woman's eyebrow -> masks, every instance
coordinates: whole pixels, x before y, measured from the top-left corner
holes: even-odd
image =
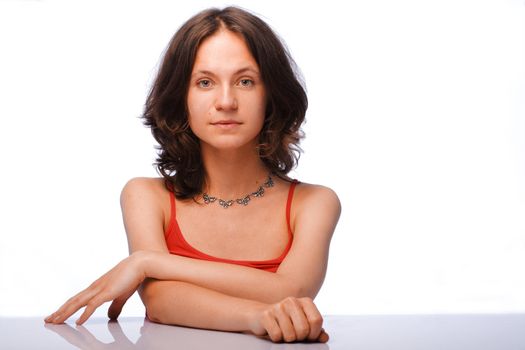
[[[240,69],[234,73],[235,75],[243,73],[248,72],[248,71],[258,75],[259,73],[259,71],[258,70],[251,67],[245,67]]]
[[[240,69],[236,71],[235,71],[233,75],[236,75],[248,72],[251,72],[258,75],[260,74],[259,71],[251,67],[244,67]],[[192,74],[192,77],[200,74],[205,75],[216,76],[216,74],[211,71],[207,70],[198,70]]]

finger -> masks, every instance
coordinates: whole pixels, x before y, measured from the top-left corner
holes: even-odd
[[[322,328],[323,320],[322,316],[313,302],[310,298],[300,298],[299,301],[303,307],[303,311],[307,317],[310,329],[310,332],[307,338],[310,341],[317,341],[321,333]]]
[[[51,323],[51,321],[54,317],[56,313],[57,312],[53,312],[53,313],[49,315],[44,319],[45,323]]]
[[[296,340],[296,334],[291,320],[286,309],[285,303],[281,301],[276,307],[275,313],[277,321],[282,333],[283,340],[286,342],[292,342]]]
[[[83,307],[85,306],[95,297],[96,293],[95,291],[90,291],[86,290],[78,299],[66,305],[63,309],[58,311],[58,315],[53,322],[57,323],[62,323]]]
[[[114,300],[113,301],[108,309],[108,317],[112,320],[113,320],[117,319],[121,312],[124,305],[130,297],[134,294],[135,290],[133,290],[128,293],[120,296]]]
[[[61,307],[51,314],[47,316],[44,320],[47,323],[53,323],[54,319],[61,313],[62,313],[64,308],[68,305],[73,302],[73,299],[78,297],[78,294],[73,297],[69,299]]]
[[[263,327],[266,331],[268,335],[269,338],[274,342],[280,342],[282,339],[283,335],[276,318],[275,317],[272,312],[265,312],[264,316],[263,317]]]
[[[49,322],[56,324],[62,323],[82,307],[86,305],[89,300],[93,296],[95,292],[88,288],[72,297],[61,306],[56,312],[49,316]]]
[[[325,343],[328,342],[329,338],[329,336],[324,329],[321,329],[321,332],[318,338],[317,337],[317,341],[321,343]]]
[[[310,326],[307,317],[304,312],[302,304],[298,300],[294,298],[288,298],[285,303],[286,310],[292,322],[296,337],[295,341],[300,341],[304,340],[309,336],[310,332]]]
[[[95,297],[88,302],[84,311],[80,317],[76,322],[77,325],[82,325],[93,313],[99,306],[103,304],[105,300],[103,298],[99,297]]]

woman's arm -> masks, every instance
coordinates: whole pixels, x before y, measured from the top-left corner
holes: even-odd
[[[122,209],[131,252],[142,250],[155,251],[164,253],[143,254],[146,276],[161,280],[184,281],[221,292],[233,296],[271,303],[279,301],[288,296],[314,298],[321,286],[325,276],[330,240],[340,213],[340,203],[334,192],[324,187],[307,185],[297,189],[292,207],[295,219],[292,225],[294,236],[292,247],[276,273],[268,272],[238,265],[194,259],[168,254],[161,225],[160,210],[157,206],[159,201],[152,189],[151,180],[135,179],[127,184],[122,193]]]
[[[139,294],[147,308],[147,316],[152,321],[165,324],[173,324],[198,328],[212,329],[228,331],[250,331],[250,317],[255,309],[264,304],[254,301],[233,297],[211,290],[184,282],[174,281],[161,281],[150,279],[146,279],[139,288]]]
[[[54,323],[62,323],[81,307],[87,307],[76,323],[81,324],[87,320],[97,307],[106,301],[114,300],[108,311],[109,318],[117,318],[125,302],[134,292],[140,284],[139,293],[152,319],[165,323],[171,323],[203,328],[244,331],[248,329],[255,334],[261,335],[268,334],[273,341],[314,340],[324,342],[329,338],[321,329],[322,317],[310,298],[296,298],[290,297],[273,304],[269,304],[232,296],[184,282],[172,281],[144,280],[146,276],[144,271],[142,255],[147,254],[168,255],[166,245],[162,236],[151,234],[147,231],[162,228],[164,213],[152,204],[147,204],[156,194],[150,191],[127,191],[129,183],[123,192],[123,210],[128,236],[131,255],[122,261],[87,288],[70,299],[60,308],[44,321]],[[125,203],[136,202],[134,206],[124,208]],[[145,214],[151,217],[143,222],[140,217]],[[125,196],[131,196],[132,200],[125,200]],[[202,314],[194,313],[200,310]]]
[[[287,298],[270,306],[260,302],[234,297],[184,282],[166,281],[172,284],[165,289],[159,281],[150,282],[145,279],[137,253],[133,253],[130,257],[126,258],[84,290],[69,300],[54,313],[44,320],[50,323],[62,323],[80,308],[86,306],[85,310],[76,323],[79,325],[85,322],[100,305],[107,301],[125,300],[130,297],[141,283],[146,286],[141,294],[147,308],[149,317],[157,322],[212,329],[235,331],[250,331],[258,335],[268,335],[274,341],[293,341],[297,340],[326,341],[327,337],[321,327],[322,317],[310,298]],[[108,312],[111,318],[113,313],[116,317],[120,311],[113,302]]]
[[[322,328],[322,317],[310,298],[288,298],[278,303],[270,305],[254,301],[230,296],[205,288],[184,282],[172,281],[160,281],[147,279],[139,290],[142,300],[148,304],[148,318],[157,323],[179,325],[197,328],[242,332],[250,332],[257,335],[267,336],[273,341],[284,341],[289,342],[299,340],[326,342],[329,338]]]
[[[323,318],[310,298],[284,298],[290,295],[285,290],[282,297],[265,293],[258,297],[254,294],[255,301],[240,297],[239,295],[251,295],[254,286],[249,286],[245,291],[234,288],[229,295],[193,284],[176,280],[159,280],[148,278],[140,285],[138,291],[150,319],[160,323],[229,331],[250,331],[257,335],[267,335],[274,341],[291,341],[304,339],[323,342],[328,341],[328,336],[322,329]],[[163,234],[164,230],[162,223],[167,222],[166,217],[169,213],[163,212],[158,199],[166,193],[150,179],[132,179],[124,188],[121,195],[122,212],[128,239],[129,250],[131,254],[142,251],[161,252],[154,255],[163,259],[172,256],[168,252]],[[121,298],[113,303],[108,311],[108,316],[113,319],[117,318],[126,299]],[[213,273],[213,268],[218,268],[217,273],[223,273],[222,269],[236,266],[225,264],[211,263],[218,266],[208,266],[207,273]],[[198,260],[181,258],[193,275],[198,274],[193,270]],[[264,271],[260,276],[268,277],[275,274]],[[256,269],[240,268],[240,272],[252,271]],[[259,302],[268,298],[270,303]],[[180,271],[185,271],[184,266],[180,266]]]

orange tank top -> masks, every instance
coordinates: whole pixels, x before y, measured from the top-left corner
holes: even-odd
[[[288,242],[282,254],[276,259],[255,261],[226,259],[212,256],[204,253],[191,246],[185,239],[176,220],[176,205],[174,193],[170,191],[170,200],[171,214],[168,227],[164,234],[168,249],[171,254],[192,258],[204,260],[222,262],[246,266],[272,272],[276,272],[281,263],[286,256],[291,246],[293,237],[290,222],[290,212],[294,191],[298,181],[294,180],[290,185],[288,194],[285,214],[286,216],[289,238]]]

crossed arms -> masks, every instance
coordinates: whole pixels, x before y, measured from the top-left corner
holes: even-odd
[[[294,200],[294,239],[290,250],[276,273],[230,264],[192,259],[169,254],[165,242],[163,232],[164,215],[158,199],[162,194],[152,180],[138,178],[130,181],[124,188],[121,195],[121,204],[128,241],[130,256],[94,283],[100,286],[91,286],[71,299],[49,320],[55,319],[57,313],[63,315],[55,322],[60,322],[72,310],[87,304],[85,314],[78,321],[83,322],[104,301],[113,301],[108,311],[109,318],[117,318],[124,304],[137,288],[151,320],[162,323],[229,331],[246,331],[261,335],[267,335],[274,341],[293,341],[297,340],[326,341],[327,337],[321,329],[322,317],[312,301],[322,285],[326,270],[330,240],[340,214],[340,204],[334,192],[321,186],[304,185],[301,191],[297,191]],[[110,275],[120,278],[127,274],[121,271],[140,271],[137,275],[131,276],[129,284],[135,287],[116,292],[114,285],[100,280]],[[104,288],[99,285],[106,285],[115,295],[107,292],[90,305],[81,294],[92,295],[89,289]]]

